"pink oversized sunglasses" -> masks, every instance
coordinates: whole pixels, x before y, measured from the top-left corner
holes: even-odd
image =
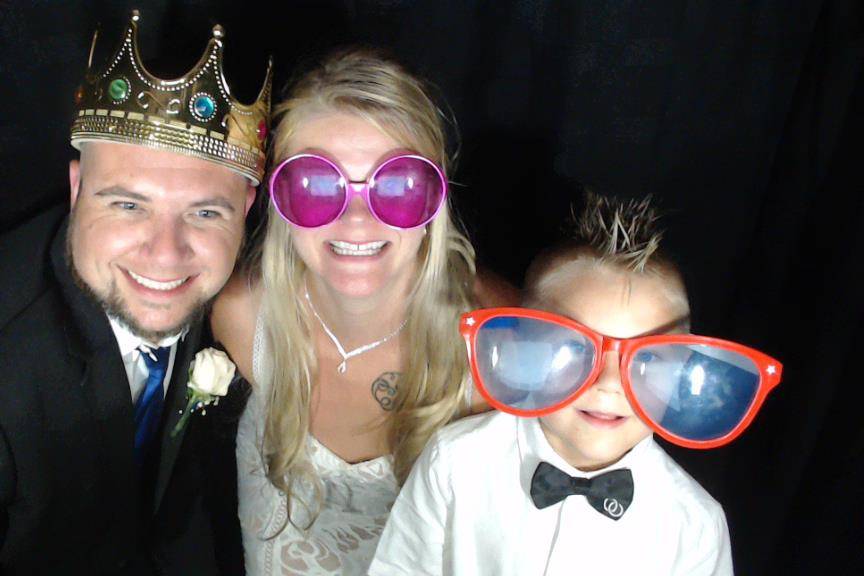
[[[376,167],[366,181],[351,181],[333,161],[316,154],[299,154],[282,161],[273,172],[269,180],[271,199],[276,209],[285,220],[298,227],[313,228],[327,225],[340,218],[355,195],[363,197],[371,213],[378,221],[395,228],[410,229],[426,225],[437,215],[447,196],[447,182],[442,170],[432,161],[422,156],[407,154],[389,158]]]

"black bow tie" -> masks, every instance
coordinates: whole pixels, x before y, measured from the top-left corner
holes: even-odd
[[[555,504],[571,495],[584,495],[591,506],[600,513],[614,520],[618,520],[631,504],[634,491],[632,475],[630,469],[619,469],[601,474],[589,479],[570,476],[549,463],[541,462],[536,469],[532,479],[530,492],[533,502],[539,510]]]

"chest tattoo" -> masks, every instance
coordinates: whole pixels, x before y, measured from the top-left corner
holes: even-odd
[[[397,383],[400,373],[398,372],[385,372],[376,378],[371,387],[371,391],[374,398],[385,411],[392,411],[395,407],[395,401],[398,389]]]

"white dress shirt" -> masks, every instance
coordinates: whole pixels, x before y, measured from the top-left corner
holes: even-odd
[[[550,446],[536,418],[520,418],[497,411],[461,420],[439,431],[418,459],[391,512],[370,569],[370,575],[427,575],[514,576],[592,574],[638,576],[708,575],[727,576],[733,573],[728,529],[721,506],[650,438],[644,439],[612,467],[584,474],[571,466]],[[542,510],[536,508],[530,497],[531,480],[539,461],[546,461],[572,476],[591,477],[613,469],[630,468],[634,482],[634,501],[617,522],[594,510],[582,496],[573,496]]]
[[[176,335],[166,338],[155,344],[146,341],[131,332],[126,325],[108,315],[109,321],[118,344],[129,382],[133,406],[143,390],[149,375],[149,371],[143,358],[140,348],[144,347],[148,348],[171,347],[167,371],[163,383],[163,399],[167,391],[171,378],[177,347],[176,343],[185,336],[186,330]]]

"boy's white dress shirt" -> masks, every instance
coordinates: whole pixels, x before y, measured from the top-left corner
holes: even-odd
[[[590,574],[639,576],[708,575],[729,575],[733,574],[728,530],[721,506],[649,437],[641,442],[612,467],[585,474],[568,465],[550,446],[536,418],[520,418],[496,411],[459,421],[440,431],[428,445],[414,467],[393,508],[369,572],[371,576],[400,574],[517,576]],[[620,519],[614,521],[593,509],[583,496],[570,496],[560,503],[539,511],[530,499],[530,485],[536,466],[544,460],[573,476],[591,477],[613,469],[630,468],[634,479],[634,501]]]

